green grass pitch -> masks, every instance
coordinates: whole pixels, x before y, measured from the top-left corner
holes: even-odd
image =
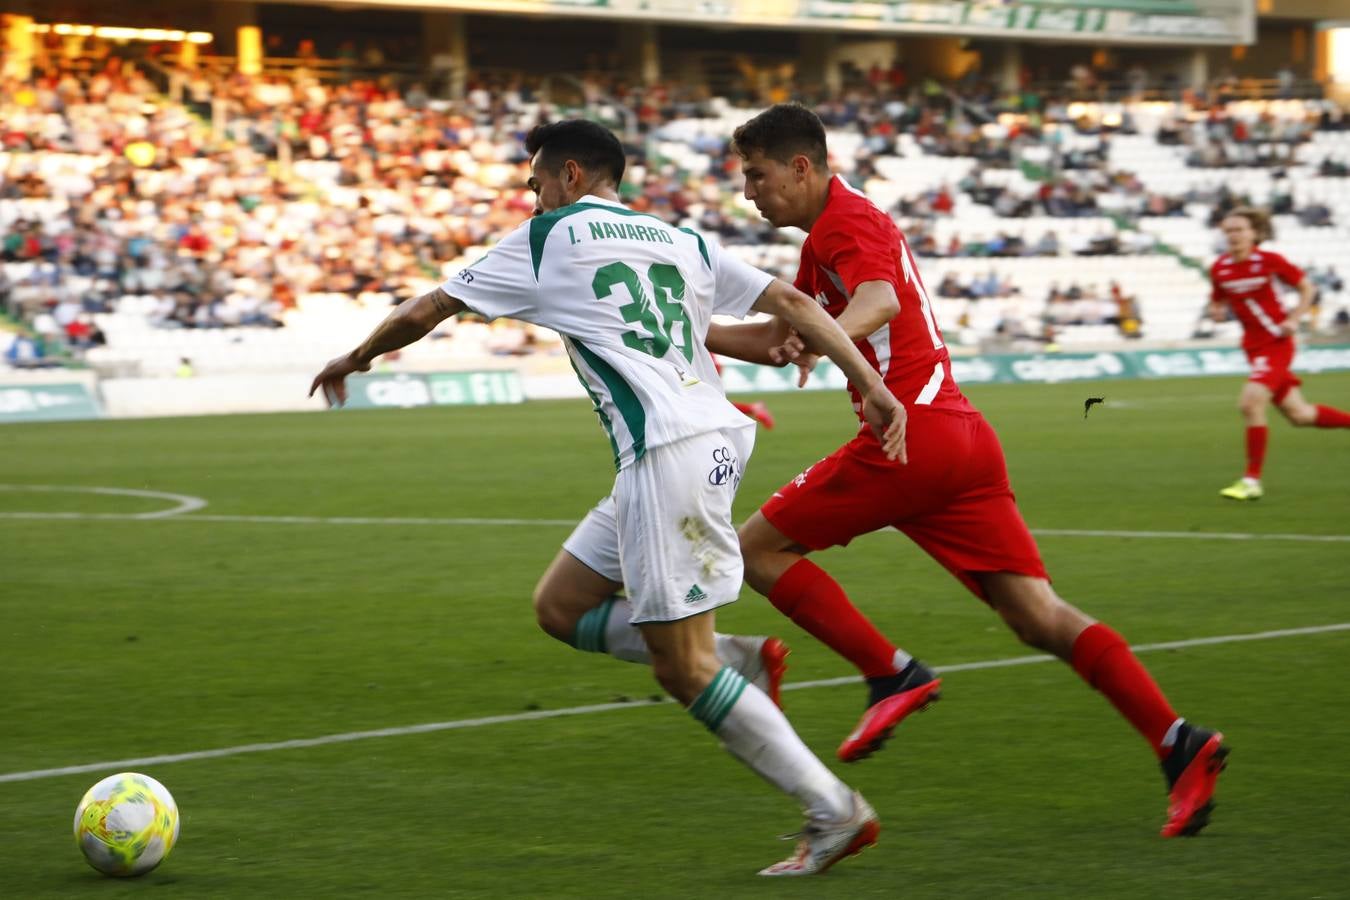
[[[173,790],[184,818],[180,843],[163,867],[132,883],[107,880],[84,865],[69,832],[81,792],[110,770],[0,782],[0,853],[4,896],[695,898],[865,897],[1194,898],[1343,896],[1350,879],[1350,777],[1346,773],[1350,631],[1152,651],[1142,657],[1183,714],[1226,731],[1233,752],[1212,827],[1196,840],[1162,841],[1165,787],[1147,746],[1061,663],[951,672],[941,704],[904,725],[885,752],[855,767],[832,766],[870,798],[884,819],[881,844],[819,879],[767,882],[753,874],[791,849],[774,838],[801,825],[793,805],[736,764],[697,723],[670,704],[140,766]],[[210,506],[183,519],[0,518],[0,774],[647,698],[658,692],[644,668],[570,650],[535,629],[529,598],[535,580],[569,530],[566,526],[278,522],[272,516],[578,519],[610,487],[608,442],[583,401],[480,408],[0,426],[0,484],[94,486],[198,495]],[[1264,501],[1235,505],[1216,493],[1242,469],[1236,379],[975,388],[970,393],[1001,433],[1024,514],[1034,528],[1350,536],[1350,434],[1273,425]],[[1350,622],[1350,542],[1043,536],[1040,545],[1060,593],[1141,644]],[[935,665],[1028,655],[989,611],[899,535],[887,532],[819,557],[893,639]],[[761,435],[737,504],[738,517],[853,432],[846,398],[830,393],[767,396],[780,426]],[[718,618],[723,630],[781,635],[794,647],[789,682],[845,677],[851,670],[748,591]],[[807,742],[827,760],[862,708],[863,688],[853,684],[787,692],[787,711]],[[145,513],[165,505],[143,497],[0,490],[0,513]],[[1305,392],[1318,401],[1350,407],[1350,374],[1311,377]],[[1106,397],[1084,421],[1084,397]]]

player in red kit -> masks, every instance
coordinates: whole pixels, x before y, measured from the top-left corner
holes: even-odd
[[[793,621],[858,667],[869,683],[868,706],[857,728],[837,751],[843,761],[860,760],[880,748],[907,714],[937,699],[940,682],[933,671],[890,642],[855,608],[839,584],[806,556],[812,551],[845,544],[860,535],[888,527],[902,531],[998,613],[1022,641],[1064,659],[1146,738],[1162,764],[1171,800],[1164,836],[1195,834],[1208,823],[1215,784],[1227,753],[1221,734],[1189,724],[1176,713],[1120,635],[1062,600],[1051,587],[1037,548],[1016,506],[998,437],[954,383],[948,354],[911,252],[890,217],[828,169],[824,129],[816,115],[800,105],[780,103],[741,126],[733,136],[746,179],[745,194],[775,227],[796,226],[808,231],[795,286],[816,298],[848,333],[907,409],[907,449],[904,465],[888,464],[876,441],[862,428],[856,437],[779,489],[740,530],[747,581]],[[776,320],[742,326],[718,326],[709,334],[708,346],[723,355],[767,363],[801,362],[807,347]]]
[[[1264,495],[1260,480],[1268,439],[1267,406],[1272,402],[1292,425],[1325,428],[1350,428],[1350,413],[1325,406],[1309,404],[1298,387],[1302,383],[1290,370],[1296,349],[1294,336],[1299,321],[1311,310],[1317,289],[1301,270],[1278,253],[1259,249],[1259,244],[1274,237],[1267,213],[1243,206],[1227,213],[1220,225],[1230,248],[1211,265],[1211,318],[1219,319],[1229,309],[1243,327],[1242,347],[1253,367],[1239,398],[1239,407],[1246,425],[1247,466],[1244,477],[1220,492],[1222,496],[1239,501],[1259,499]],[[1275,291],[1276,279],[1299,290],[1300,303],[1287,315]]]

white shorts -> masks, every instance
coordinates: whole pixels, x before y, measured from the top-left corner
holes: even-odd
[[[613,493],[592,509],[563,544],[566,551],[605,578],[623,583],[633,608],[632,623],[675,621],[730,603],[738,597],[743,577],[743,566],[731,513],[733,499],[753,449],[755,425],[710,432],[653,449],[617,476]]]
[[[620,561],[616,510],[613,494],[603,498],[583,519],[563,543],[563,549],[585,565],[603,577],[612,581],[622,583],[623,577]]]

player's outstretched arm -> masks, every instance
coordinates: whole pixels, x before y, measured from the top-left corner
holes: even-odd
[[[712,324],[705,344],[712,353],[753,363],[783,367],[791,363],[799,368],[798,387],[804,387],[818,360],[818,355],[806,351],[800,339],[783,319],[775,317],[766,321],[736,325]]]
[[[893,319],[901,310],[894,286],[889,282],[881,279],[859,283],[852,294],[846,307],[836,320],[845,333],[854,341],[864,340]]]
[[[887,281],[873,280],[858,285],[844,310],[835,320],[853,341],[860,342],[884,326],[899,313],[900,308],[894,287]],[[770,350],[770,357],[777,366],[791,361],[802,370],[799,387],[804,385],[818,355],[798,333],[790,331],[782,343]]]
[[[466,309],[462,302],[438,288],[399,305],[371,333],[358,347],[349,353],[331,360],[312,382],[309,397],[322,387],[325,399],[330,406],[342,406],[347,398],[345,379],[350,374],[369,370],[372,360],[381,355],[406,346],[422,338],[444,319]]]
[[[771,350],[786,341],[789,331],[787,323],[780,319],[774,318],[764,321],[731,325],[711,323],[705,343],[709,351],[717,355],[759,364],[781,366],[786,364],[788,360],[774,357]]]
[[[863,397],[863,414],[873,429],[890,459],[906,462],[905,439],[906,414],[903,407],[886,386],[879,373],[871,367],[845,331],[810,297],[783,281],[775,280],[766,287],[751,309],[777,316],[786,321],[811,349],[829,357],[842,371]]]

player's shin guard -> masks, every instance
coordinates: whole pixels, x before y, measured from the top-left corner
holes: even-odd
[[[1072,649],[1072,665],[1081,677],[1104,695],[1112,704],[1149,743],[1160,758],[1167,754],[1166,742],[1178,717],[1153,679],[1130,649],[1122,636],[1104,624],[1096,623],[1085,629],[1077,638]]]
[[[777,609],[806,631],[856,666],[865,677],[881,677],[898,673],[911,658],[891,644],[853,604],[838,583],[810,560],[803,558],[788,568],[773,585],[768,598]]]
[[[1350,413],[1323,405],[1316,405],[1317,414],[1313,424],[1319,428],[1350,428]]]
[[[1268,426],[1251,426],[1246,429],[1246,445],[1247,465],[1245,477],[1260,480],[1268,439]]]
[[[767,781],[798,800],[810,818],[832,821],[847,817],[852,810],[852,792],[814,754],[802,741],[783,714],[766,695],[730,667],[723,667],[689,707],[689,712],[720,738],[730,753]]]

